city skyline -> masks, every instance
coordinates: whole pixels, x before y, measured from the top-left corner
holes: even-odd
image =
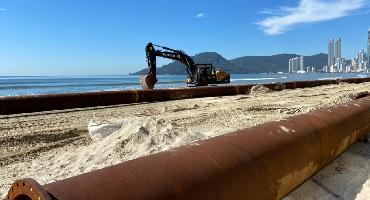
[[[367,33],[367,52],[363,50],[358,51],[356,57],[352,58],[349,64],[346,59],[342,57],[342,38],[339,37],[335,38],[329,39],[328,43],[327,56],[328,62],[327,60],[327,65],[323,66],[304,66],[303,61],[303,56],[289,59],[288,63],[289,67],[288,72],[298,72],[296,73],[305,72],[313,72],[317,71],[334,73],[332,72],[369,72],[370,70],[370,27]],[[300,70],[298,70],[298,63],[296,62],[300,62]]]
[[[368,43],[367,47],[368,59],[368,66],[370,69],[370,29],[369,27],[368,34]]]
[[[342,39],[339,37],[335,39],[330,39],[328,43],[328,63],[327,65],[323,67],[322,71],[325,72],[369,72],[370,65],[369,61],[370,61],[369,53],[370,47],[370,29],[369,27],[368,34],[368,40],[367,44],[368,48],[368,52],[365,52],[365,50],[361,50],[357,53],[357,57],[352,58],[350,63],[347,63],[345,58],[342,58],[341,54],[342,48]]]
[[[289,0],[275,1],[269,0],[253,2],[240,0],[222,1],[201,1],[191,0],[183,7],[160,0],[153,2],[144,1],[94,0],[88,1],[84,0],[78,1],[67,0],[54,2],[42,1],[2,0],[0,4],[0,70],[2,75],[85,75],[126,74],[137,71],[146,67],[144,47],[148,42],[183,50],[191,56],[203,52],[217,52],[229,60],[243,56],[266,56],[287,53],[302,55],[311,55],[327,52],[326,44],[328,39],[338,35],[346,41],[341,53],[342,57],[349,59],[356,55],[359,50],[366,49],[366,32],[357,30],[367,29],[370,25],[367,20],[370,15],[368,6],[370,0],[345,1],[341,0]],[[164,59],[158,59],[158,67],[172,61]],[[327,12],[331,7],[337,7],[331,12]]]

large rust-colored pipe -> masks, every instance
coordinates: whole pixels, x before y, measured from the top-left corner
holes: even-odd
[[[31,179],[20,180],[11,185],[7,199],[37,199],[72,200],[77,199],[83,200],[92,199],[128,199],[132,200],[195,199],[229,200],[248,199],[280,199],[289,192],[335,158],[360,138],[365,136],[370,131],[370,97],[364,97],[349,103],[333,106],[325,109],[290,117],[280,121],[268,123],[219,136],[180,147],[167,151],[143,157],[85,174],[41,186]]]
[[[142,102],[148,102],[165,101],[192,98],[233,95],[249,93],[253,85],[230,85],[226,86],[216,86],[192,88],[163,89],[149,90],[135,90],[115,91],[80,93],[56,94],[38,95],[24,96],[4,97],[0,98],[0,115],[4,115],[22,113],[26,113],[43,111],[69,109],[74,108],[81,108],[97,106],[104,106],[122,104],[126,104]],[[263,84],[272,90],[292,89],[299,88],[321,86],[319,85],[335,84],[341,82],[356,83],[369,82],[370,78],[356,78],[352,79],[325,80],[311,81],[301,81],[267,84]]]
[[[252,85],[248,86],[238,87],[233,86],[211,87],[188,88],[170,89],[142,90],[133,90],[113,91],[97,92],[77,93],[55,94],[24,96],[17,96],[0,98],[0,114],[4,115],[9,114],[26,113],[42,111],[57,110],[76,108],[81,108],[99,106],[104,106],[122,104],[126,104],[142,102],[150,102],[176,100],[200,97],[217,96],[243,94],[241,93],[248,93]]]

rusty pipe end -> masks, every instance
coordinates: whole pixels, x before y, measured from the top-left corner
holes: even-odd
[[[26,178],[28,179],[23,179],[15,181],[10,188],[6,197],[6,200],[52,200],[52,199],[48,192],[36,181],[32,179]]]

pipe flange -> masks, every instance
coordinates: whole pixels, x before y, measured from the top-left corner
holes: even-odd
[[[32,179],[22,179],[14,182],[8,192],[7,197],[6,195],[6,200],[53,200],[47,192],[39,183]]]

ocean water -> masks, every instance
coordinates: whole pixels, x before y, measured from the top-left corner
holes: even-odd
[[[140,89],[139,80],[140,76],[120,75],[114,75],[110,76],[0,76],[0,96],[15,96],[24,95],[45,94],[68,93],[102,91],[113,91],[135,89]],[[284,82],[300,80],[319,80],[343,78],[365,77],[369,77],[370,74],[358,73],[317,73],[295,74],[276,73],[274,74],[231,74],[231,84],[257,84],[277,82]],[[187,84],[185,83],[186,75],[157,75],[158,82],[155,87],[158,88],[172,88],[187,87]]]

